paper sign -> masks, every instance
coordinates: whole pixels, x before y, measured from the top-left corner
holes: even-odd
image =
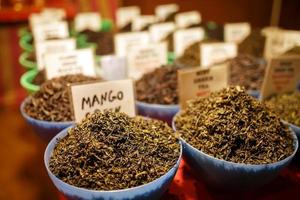
[[[149,29],[151,41],[156,42],[160,42],[164,40],[167,36],[175,30],[175,24],[172,22],[168,22],[166,23],[160,23],[152,25],[151,25]]]
[[[111,110],[117,112],[123,112],[131,116],[135,116],[135,109],[134,94],[133,81],[128,79],[126,80],[122,80],[103,82],[86,83],[78,84],[72,84],[69,89],[72,101],[72,109],[74,116],[76,122],[80,122],[84,118],[90,113],[97,111]]]
[[[59,17],[51,17],[47,15],[43,15],[39,13],[32,13],[29,17],[29,23],[31,28],[35,27],[37,25],[41,24],[45,24],[50,23],[56,21],[60,21],[63,19]]]
[[[71,74],[78,74],[78,73],[89,76],[96,76],[95,69],[94,50],[90,48],[86,49],[82,49],[60,53],[48,53],[44,54],[44,60],[45,64],[46,76],[49,79],[60,76]]]
[[[79,32],[86,30],[90,30],[96,32],[100,30],[101,28],[101,17],[99,13],[95,12],[86,12],[82,13],[78,13],[75,17],[74,21],[75,25],[75,29],[78,33]]]
[[[56,22],[51,22],[44,24],[38,24],[33,27],[33,33],[34,39],[36,42],[39,41],[43,41],[49,39],[69,38],[69,34],[68,25],[66,21],[54,21]]]
[[[300,56],[279,56],[281,57],[271,59],[267,67],[265,76],[262,87],[261,94],[261,99],[266,99],[272,95],[277,94],[296,91],[298,82],[299,82],[300,78]]]
[[[243,41],[251,32],[251,26],[249,23],[245,22],[243,23],[226,23],[224,26],[224,38],[225,42],[230,42],[239,43]]]
[[[134,19],[132,23],[132,30],[135,31],[140,31],[147,26],[154,23],[158,21],[157,17],[153,15],[144,15],[140,16]]]
[[[106,56],[102,56],[101,59],[100,63],[102,70],[102,77],[106,80],[118,80],[127,78],[127,68],[126,61],[125,57],[120,57],[113,55],[110,55]]]
[[[131,6],[127,7],[122,7],[117,9],[116,14],[116,23],[118,28],[122,28],[133,21],[135,18],[139,17],[139,16],[141,12],[140,8],[137,6]]]
[[[217,63],[220,63],[228,59],[233,58],[237,56],[237,48],[236,44],[232,43],[223,43],[219,42],[221,43],[203,44],[202,43],[200,47],[201,61],[201,66],[207,68],[209,67],[207,66],[213,65]]]
[[[133,32],[131,33],[120,33],[115,35],[114,38],[115,51],[117,56],[126,56],[132,46],[140,45],[144,45],[149,44],[150,37],[148,32]]]
[[[229,79],[229,69],[227,64],[221,64],[223,65],[214,66],[209,69],[201,69],[200,67],[196,67],[187,69],[183,69],[178,71],[178,81],[179,97],[181,109],[184,109],[187,105],[187,101],[196,97],[204,97],[208,96],[212,92],[217,91],[225,87],[227,87]]]
[[[62,20],[66,17],[66,13],[64,9],[58,8],[44,8],[41,13],[43,16],[51,18],[56,18]]]
[[[76,40],[73,38],[67,38],[69,39],[64,39],[52,40],[37,42],[35,45],[37,64],[37,66],[39,70],[43,70],[44,68],[44,62],[43,57],[45,53],[59,53],[77,49],[76,48]]]
[[[138,46],[131,48],[130,52],[128,54],[127,58],[127,62],[129,77],[133,78],[134,79],[138,79],[144,74],[148,72],[152,71],[156,68],[160,67],[163,65],[167,64],[167,45],[164,41],[164,43],[151,44],[142,46]]]
[[[164,4],[166,5],[162,5],[156,6],[155,11],[156,16],[161,20],[163,21],[164,20],[170,15],[177,12],[179,10],[179,6],[176,4]]]
[[[182,28],[186,28],[192,25],[200,24],[201,22],[201,14],[197,11],[188,11],[190,12],[185,12],[177,14],[176,13],[175,20],[177,27]]]
[[[174,36],[174,41],[173,39],[174,44],[173,44],[176,57],[177,56],[182,56],[186,48],[193,44],[197,42],[199,42],[204,39],[205,35],[205,33],[204,29],[200,27],[195,27],[197,28],[184,29],[175,31]]]

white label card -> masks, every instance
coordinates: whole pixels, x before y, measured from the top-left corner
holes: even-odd
[[[196,25],[201,23],[201,14],[197,11],[188,11],[190,12],[185,12],[177,14],[176,13],[175,20],[177,27],[182,28],[186,28],[192,25]]]
[[[141,16],[140,16],[134,19],[132,25],[132,30],[135,31],[140,31],[145,27],[158,21],[157,17],[153,15],[143,15]]]
[[[49,8],[51,7],[47,8],[47,7],[43,9],[41,13],[44,16],[52,18],[56,18],[62,20],[66,17],[66,13],[64,9],[58,8]]]
[[[212,65],[226,61],[228,59],[233,58],[237,56],[237,45],[233,43],[212,43],[210,44],[201,44],[200,48],[201,64],[202,67],[207,68]]]
[[[30,13],[29,20],[29,24],[32,29],[37,25],[41,24],[45,24],[57,21],[61,21],[63,19],[59,17],[51,17],[48,15],[43,15],[39,13],[32,13],[31,15]]]
[[[133,78],[134,79],[139,79],[142,75],[166,64],[167,64],[167,45],[164,41],[164,43],[152,44],[140,46],[136,46],[132,48],[128,54],[127,59],[127,64],[129,73],[129,77]]]
[[[224,26],[224,38],[225,42],[230,42],[239,43],[243,41],[251,32],[251,26],[250,24],[246,22],[241,22],[243,23],[226,23]]]
[[[75,29],[78,33],[79,32],[86,30],[90,30],[96,32],[100,30],[101,28],[101,17],[99,13],[95,12],[86,12],[82,13],[78,13],[75,17],[74,21],[75,25]]]
[[[117,28],[122,28],[133,21],[136,18],[140,16],[141,11],[139,7],[137,6],[130,6],[128,7],[122,7],[117,9],[116,14],[116,20]]]
[[[170,15],[178,11],[179,10],[179,6],[176,4],[164,4],[166,5],[162,5],[156,6],[155,11],[156,16],[160,19],[158,20],[164,20]]]
[[[70,74],[78,74],[78,73],[89,76],[96,76],[95,69],[94,50],[90,48],[86,49],[82,49],[60,53],[49,53],[44,55],[45,67],[46,73],[46,77],[49,79],[56,77],[57,77]]]
[[[43,70],[44,68],[44,57],[43,57],[45,53],[60,53],[65,52],[76,49],[76,40],[73,38],[70,38],[66,39],[50,40],[46,41],[36,42],[35,47],[36,52],[37,66],[39,70]]]
[[[137,45],[144,45],[149,44],[150,40],[149,33],[147,32],[133,32],[131,33],[123,33],[115,34],[114,39],[115,51],[117,56],[126,56],[128,53],[130,48]]]
[[[50,22],[46,24],[39,24],[34,26],[33,29],[33,33],[34,39],[37,43],[37,41],[42,41],[50,39],[54,39],[67,38],[69,37],[69,34],[68,25],[66,21],[58,21],[54,22]]]
[[[72,102],[72,110],[75,118],[75,122],[79,122],[89,114],[98,111],[111,110],[117,112],[123,112],[132,117],[135,116],[135,107],[133,81],[128,79],[124,80],[101,82],[87,83],[77,84],[72,84],[69,89],[70,91]]]
[[[229,79],[229,68],[227,64],[223,64],[214,66],[209,69],[201,69],[200,67],[196,67],[188,69],[183,69],[178,71],[178,81],[179,97],[181,109],[185,108],[187,105],[187,101],[194,98],[199,97],[204,97],[208,96],[212,92],[217,91],[225,87],[227,87]]]
[[[127,68],[126,61],[125,57],[120,57],[113,55],[109,55],[107,56],[102,56],[100,61],[101,65],[103,78],[106,80],[118,80],[127,78]]]
[[[182,56],[187,47],[197,42],[199,42],[204,39],[205,35],[205,33],[204,29],[200,27],[195,27],[197,28],[184,29],[175,31],[174,36],[174,41],[173,39],[174,44],[173,44],[176,57],[177,56]]]
[[[169,22],[165,23],[161,23],[155,24],[150,26],[149,30],[151,39],[154,42],[160,42],[164,40],[168,35],[174,31],[175,31],[175,24],[172,22]]]

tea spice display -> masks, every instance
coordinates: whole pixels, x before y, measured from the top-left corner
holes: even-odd
[[[178,104],[178,100],[177,77],[177,70],[180,68],[173,66],[163,66],[158,68],[151,72],[145,74],[137,81],[135,85],[137,98],[138,101],[154,104],[164,104],[168,105],[173,104]]]
[[[97,112],[87,117],[79,124],[68,130],[68,134],[63,138],[59,140],[51,156],[49,163],[49,168],[53,174],[66,183],[79,187],[88,189],[109,191],[130,188],[143,185],[152,181],[166,174],[176,163],[179,158],[180,152],[180,145],[171,128],[166,124],[160,121],[138,117],[131,118],[123,113],[105,111],[107,112]]]
[[[266,37],[262,34],[260,29],[255,29],[251,31],[251,32],[238,46],[238,52],[242,54],[248,54],[257,57],[262,58],[264,53],[264,49]]]
[[[265,72],[266,67],[266,63],[259,60],[255,57],[248,55],[244,54],[244,55],[241,54],[236,57],[227,61],[230,67],[230,85],[239,85],[243,86],[248,90],[260,90],[263,80]]]
[[[295,93],[290,93],[275,95],[270,98],[266,101],[266,103],[270,109],[277,113],[282,119],[288,122],[297,126],[300,126],[300,92],[293,92]]]
[[[40,90],[35,93],[31,96],[29,98],[24,107],[25,112],[31,117],[35,119],[47,121],[55,121],[57,122],[72,121],[73,117],[71,113],[70,102],[70,98],[68,92],[68,84],[75,83],[79,83],[87,81],[91,81],[100,80],[100,78],[86,76],[79,74],[74,75],[68,75],[55,78],[48,80],[41,85]]]
[[[287,125],[285,125],[275,113],[271,112],[263,103],[248,95],[243,87],[238,86],[234,87],[229,87],[213,93],[209,97],[203,98],[197,98],[189,102],[188,107],[177,116],[175,122],[177,130],[183,139],[194,147],[205,153],[214,157],[220,159],[236,163],[255,164],[264,164],[273,163],[284,159],[291,155],[294,150],[293,141],[293,137]]]

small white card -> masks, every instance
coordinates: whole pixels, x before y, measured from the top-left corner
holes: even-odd
[[[116,14],[116,20],[117,28],[122,28],[133,21],[136,18],[140,16],[141,11],[139,7],[137,6],[130,6],[128,7],[121,7],[117,9]]]
[[[35,48],[37,63],[37,67],[39,70],[43,70],[44,68],[44,59],[43,57],[45,53],[60,53],[65,52],[76,49],[76,40],[73,38],[69,38],[67,39],[62,39],[52,40],[37,42],[35,44]]]
[[[119,57],[115,55],[109,55],[105,56],[102,56],[100,62],[101,67],[102,71],[102,77],[106,80],[118,80],[127,78],[127,68],[126,61],[125,57]]]
[[[72,84],[69,88],[71,99],[72,105],[71,110],[73,111],[75,122],[79,122],[89,114],[98,111],[111,110],[117,112],[123,112],[132,117],[135,116],[135,103],[133,81],[129,79],[125,79],[127,80],[123,80],[100,82],[88,83],[76,84]]]
[[[177,14],[176,13],[175,20],[176,24],[178,28],[186,28],[190,26],[200,24],[201,22],[201,16],[200,12],[196,11],[188,11],[190,12],[185,12]]]
[[[40,13],[32,13],[29,17],[29,24],[32,29],[37,25],[42,24],[46,24],[57,21],[61,21],[62,19],[59,17],[51,17],[47,15],[43,15]]]
[[[224,38],[225,42],[230,42],[239,43],[243,41],[251,32],[251,26],[249,23],[245,22],[240,22],[242,23],[226,23],[224,26]]]
[[[74,21],[75,25],[75,29],[78,33],[79,32],[86,30],[90,30],[96,32],[100,30],[101,28],[101,17],[99,13],[95,12],[81,12],[83,13],[78,13],[75,17]]]
[[[140,31],[145,27],[158,21],[157,17],[153,15],[142,15],[138,17],[133,20],[132,26],[132,30],[135,31]]]
[[[159,5],[155,7],[155,13],[158,18],[163,21],[164,20],[170,15],[177,12],[179,10],[179,6],[176,4],[167,4],[163,5]]]
[[[234,43],[225,43],[219,42],[221,43],[201,44],[200,48],[201,50],[201,66],[205,68],[209,68],[209,66],[223,62],[227,60],[228,59],[233,58],[237,56],[237,45]]]
[[[175,31],[176,26],[175,25],[173,22],[168,22],[164,23],[160,23],[156,24],[150,26],[149,30],[151,39],[151,41],[156,42],[160,42],[164,40],[168,35],[174,31]]]
[[[52,53],[44,54],[44,56],[46,75],[47,79],[51,79],[52,78],[70,74],[78,74],[78,73],[89,76],[96,76],[95,69],[95,67],[94,50],[90,48],[86,49],[82,49],[60,53]]]
[[[36,42],[56,38],[54,39],[68,38],[69,36],[69,34],[68,25],[66,21],[54,21],[56,22],[51,22],[44,24],[38,24],[33,27],[33,33],[34,39]]]
[[[62,20],[65,18],[66,18],[66,11],[64,9],[58,8],[53,8],[47,7],[43,9],[41,13],[44,16],[52,18],[56,18]]]

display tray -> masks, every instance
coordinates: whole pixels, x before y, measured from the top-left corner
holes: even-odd
[[[289,167],[282,171],[277,178],[270,183],[259,189],[245,192],[235,191],[228,192],[224,191],[218,191],[214,189],[208,187],[200,178],[196,178],[195,174],[191,170],[187,163],[182,160],[178,171],[169,189],[162,198],[162,200],[209,200],[239,199],[250,200],[257,199],[262,200],[285,199],[299,199],[300,185],[300,161],[293,161],[289,166]],[[61,194],[59,194],[59,200],[69,200]]]

